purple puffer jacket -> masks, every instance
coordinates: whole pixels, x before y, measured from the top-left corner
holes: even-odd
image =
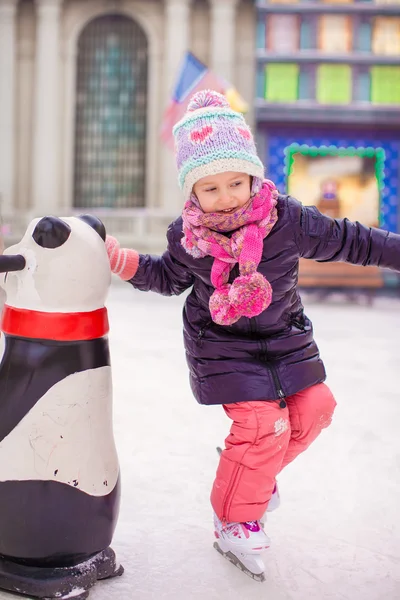
[[[214,290],[209,278],[213,257],[195,259],[187,253],[181,245],[182,231],[182,218],[178,219],[170,225],[167,233],[168,249],[160,258],[141,254],[137,273],[130,282],[135,288],[145,291],[151,290],[166,295],[177,295],[192,287],[183,311],[184,340],[192,390],[198,402],[205,405],[224,404],[255,400],[279,400],[284,407],[284,398],[324,380],[326,375],[313,334],[312,324],[304,314],[298,288],[299,257],[327,261],[343,261],[358,265],[375,265],[400,271],[400,235],[350,222],[346,219],[336,220],[323,215],[314,207],[305,207],[289,196],[280,196],[278,200],[278,221],[264,242],[263,256],[258,268],[271,284],[273,291],[272,303],[262,314],[253,318],[243,317],[231,326],[219,326],[212,321],[208,306],[210,297]],[[239,274],[237,264],[231,272],[230,282]]]

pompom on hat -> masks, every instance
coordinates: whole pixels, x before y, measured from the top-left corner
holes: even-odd
[[[194,185],[201,178],[223,172],[230,171],[246,173],[263,181],[264,176],[264,167],[257,154],[253,136],[249,127],[241,114],[231,109],[227,100],[222,94],[211,90],[206,90],[195,93],[189,103],[186,114],[173,128],[173,133],[175,140],[176,158],[179,175],[179,184],[184,194],[185,201],[189,199]]]

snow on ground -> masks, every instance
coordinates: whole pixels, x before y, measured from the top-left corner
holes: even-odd
[[[265,556],[267,582],[260,584],[247,577],[213,550],[213,529],[209,495],[217,463],[216,445],[221,444],[228,432],[229,422],[221,407],[200,407],[191,396],[182,343],[181,324],[182,298],[167,298],[133,290],[130,286],[116,282],[112,287],[108,304],[111,328],[110,336],[114,383],[114,430],[121,466],[123,484],[121,510],[113,546],[126,571],[121,578],[97,584],[90,595],[91,600],[261,600],[399,600],[400,594],[400,300],[378,299],[374,307],[346,303],[338,299],[319,304],[305,302],[307,314],[313,319],[316,337],[328,371],[328,382],[339,402],[333,424],[312,446],[282,473],[279,480],[282,498],[281,508],[269,516],[267,530],[274,543]],[[8,594],[0,593],[1,600],[12,599]]]

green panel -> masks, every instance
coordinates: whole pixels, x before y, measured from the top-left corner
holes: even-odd
[[[296,64],[280,64],[268,64],[265,69],[266,73],[266,77],[265,100],[272,102],[293,102],[297,101],[298,97],[299,66]]]
[[[400,104],[400,66],[371,66],[371,100],[373,103],[388,104]]]
[[[317,89],[316,93],[317,101],[322,104],[347,104],[351,102],[352,76],[351,67],[347,65],[341,65],[321,64],[317,70]]]

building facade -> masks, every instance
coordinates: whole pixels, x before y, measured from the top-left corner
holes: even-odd
[[[369,225],[379,226],[395,232],[400,230],[400,0],[332,0],[328,2],[281,0],[261,0],[257,3],[257,69],[256,118],[260,149],[268,172],[281,190],[300,196],[303,203],[320,205],[324,213],[329,205],[333,216],[346,216]]]
[[[177,186],[173,155],[160,143],[160,126],[184,52],[189,49],[219,75],[234,83],[245,100],[253,106],[255,78],[254,54],[256,30],[254,2],[247,0],[0,0],[0,206],[3,228],[9,241],[20,237],[31,218],[48,214],[68,215],[78,212],[91,212],[103,219],[109,232],[119,237],[122,242],[144,248],[163,243],[167,224],[181,212],[181,195]]]

